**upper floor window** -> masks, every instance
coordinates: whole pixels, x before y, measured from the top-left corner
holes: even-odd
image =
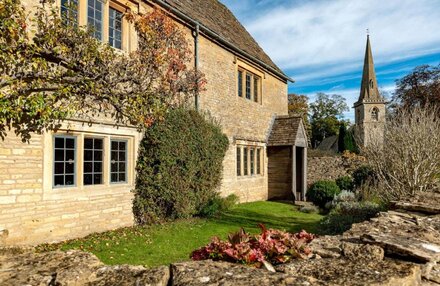
[[[379,117],[379,111],[377,107],[374,107],[372,110],[371,115],[371,119],[374,121],[378,121]]]
[[[122,21],[123,13],[111,7],[109,9],[109,44],[113,47],[119,49],[123,48],[122,47]]]
[[[87,11],[88,25],[93,28],[93,35],[96,39],[101,40],[102,40],[102,28],[103,8],[103,4],[101,0],[88,0],[88,9]]]
[[[53,185],[56,187],[71,186],[75,185],[76,154],[76,137],[70,136],[54,136],[54,170]]]
[[[65,23],[70,24],[71,21],[74,21],[73,25],[78,23],[78,0],[61,0],[61,16]]]
[[[240,67],[238,70],[238,74],[237,83],[238,81],[237,92],[239,97],[244,97],[249,100],[256,102],[261,102],[261,77],[255,74]]]

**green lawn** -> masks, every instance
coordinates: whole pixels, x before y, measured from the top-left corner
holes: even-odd
[[[255,233],[259,232],[258,224],[263,223],[269,228],[283,229],[292,232],[296,232],[302,229],[315,233],[322,215],[301,213],[293,205],[276,202],[253,202],[239,205],[217,218],[182,220],[170,223],[145,227],[138,227],[126,228],[99,234],[94,234],[82,239],[69,241],[57,246],[50,246],[45,248],[59,247],[64,250],[71,249],[80,249],[92,252],[106,264],[125,264],[142,265],[150,267],[169,264],[175,262],[188,260],[191,252],[209,242],[212,236],[219,236],[226,239],[228,233],[235,232],[242,226],[247,232]]]

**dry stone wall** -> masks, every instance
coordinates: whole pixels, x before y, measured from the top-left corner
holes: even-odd
[[[358,156],[328,156],[324,157],[308,157],[308,186],[319,180],[334,180],[342,176],[351,175],[354,170],[364,164],[365,164],[365,158]]]

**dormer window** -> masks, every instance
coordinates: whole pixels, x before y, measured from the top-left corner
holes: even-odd
[[[374,84],[372,79],[369,80],[369,85],[371,89],[374,87]]]
[[[379,117],[379,111],[377,107],[374,107],[371,112],[371,119],[374,121],[378,121]]]

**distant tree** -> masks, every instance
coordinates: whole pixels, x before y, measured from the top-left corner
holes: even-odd
[[[309,98],[308,97],[304,95],[300,95],[292,93],[288,95],[288,109],[289,115],[300,116],[301,116],[304,122],[309,142],[310,144],[311,136],[311,126],[308,117],[308,102]]]
[[[397,88],[393,96],[392,101],[393,107],[398,109],[400,108],[411,109],[416,107],[433,106],[440,106],[440,64],[437,66],[423,65],[417,67],[409,74],[396,81]]]
[[[345,138],[347,134],[347,130],[345,124],[340,124],[338,140],[338,152],[342,153],[342,152],[346,150],[345,142]]]
[[[332,95],[328,95],[324,93],[318,93],[314,102],[310,104],[310,121],[312,129],[312,146],[315,147],[325,138],[330,136],[337,135],[341,120],[340,120],[343,116],[343,112],[349,110],[348,106],[342,96],[334,94]]]
[[[188,68],[191,58],[189,45],[183,32],[168,16],[157,10],[141,15],[126,13],[125,17],[134,24],[139,40],[138,50],[129,54],[121,53],[94,38],[92,29],[75,25],[74,13],[59,15],[59,9],[53,5],[53,1],[41,1],[45,6],[38,9],[34,17],[28,18],[19,0],[0,0],[0,137],[5,137],[7,129],[13,128],[16,134],[21,136],[23,140],[28,140],[33,132],[56,129],[64,119],[79,117],[90,120],[96,114],[113,117],[116,123],[133,125],[142,130],[150,126],[155,120],[163,118],[168,109],[181,103],[189,96],[198,91],[205,82],[201,75]]]

